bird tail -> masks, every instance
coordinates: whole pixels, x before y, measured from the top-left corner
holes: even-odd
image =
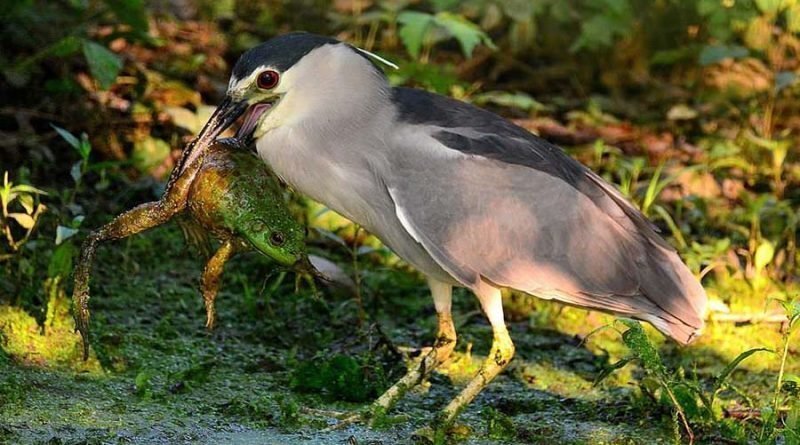
[[[659,309],[640,317],[651,323],[659,330],[666,335],[685,345],[692,342],[701,332],[704,326],[704,318],[707,302],[707,296],[700,282],[683,262],[674,250],[660,246],[655,246],[648,256],[648,266],[642,269],[640,279],[641,292],[646,299]]]
[[[607,194],[631,220],[638,229],[640,240],[645,248],[646,262],[639,271],[640,293],[640,312],[634,316],[649,322],[666,335],[683,344],[688,344],[699,336],[704,326],[704,319],[707,302],[707,296],[700,282],[691,272],[672,247],[657,234],[658,229],[615,188],[587,169],[587,177],[596,185],[603,189]]]

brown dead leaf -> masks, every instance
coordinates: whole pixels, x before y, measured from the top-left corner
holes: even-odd
[[[726,59],[717,64],[705,68],[705,83],[711,87],[744,97],[767,91],[773,86],[773,72],[761,61],[753,57],[739,60]]]
[[[729,178],[725,178],[722,182],[722,186],[721,190],[724,197],[729,200],[734,201],[738,200],[741,193],[744,189],[744,185],[741,180]]]
[[[333,8],[338,12],[344,14],[348,14],[361,12],[370,7],[374,3],[370,0],[334,0],[333,4]]]

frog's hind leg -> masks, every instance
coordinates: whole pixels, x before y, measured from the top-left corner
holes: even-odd
[[[121,239],[163,224],[185,208],[192,175],[180,176],[175,183],[159,201],[142,204],[120,215],[109,223],[89,235],[83,243],[79,260],[74,273],[73,304],[75,316],[76,328],[82,336],[84,352],[84,360],[88,359],[89,351],[88,329],[89,323],[89,308],[88,310],[90,272],[98,244],[103,241]],[[197,166],[193,164],[192,174],[196,172]]]
[[[206,328],[210,330],[215,326],[216,315],[214,302],[218,292],[222,274],[226,263],[234,254],[242,248],[236,240],[229,239],[223,242],[219,248],[211,257],[206,264],[201,281],[201,290],[204,300],[207,316]]]

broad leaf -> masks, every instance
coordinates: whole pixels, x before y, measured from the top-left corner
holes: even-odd
[[[716,376],[715,381],[715,385],[719,387],[723,385],[733,371],[737,368],[740,363],[752,355],[758,352],[774,352],[767,348],[755,348],[745,351],[740,354],[732,361]]]
[[[18,184],[11,188],[12,191],[18,193],[32,193],[42,195],[48,195],[48,193],[42,190],[27,184]]]
[[[47,51],[48,54],[54,57],[65,57],[70,56],[78,52],[81,48],[81,39],[75,36],[67,36],[58,41],[50,47]]]
[[[57,228],[55,243],[57,245],[61,245],[65,241],[73,236],[78,233],[79,230],[64,226],[60,225]]]
[[[19,194],[18,201],[22,206],[25,210],[27,214],[32,214],[34,210],[34,199],[32,195],[28,194]]]
[[[405,11],[398,15],[397,21],[402,25],[398,33],[399,36],[410,55],[415,58],[419,57],[423,42],[434,19],[432,15],[426,13],[411,11]]]
[[[95,42],[88,40],[84,40],[82,48],[84,56],[88,64],[92,75],[98,82],[102,89],[107,89],[113,84],[123,65],[122,60],[115,54],[103,46]]]
[[[23,213],[9,213],[7,217],[14,219],[18,223],[25,229],[30,229],[35,225],[35,221],[30,215]]]
[[[785,0],[755,0],[757,7],[764,13],[769,15],[773,15],[779,12],[783,7]]]
[[[474,49],[479,43],[483,43],[492,49],[496,48],[490,37],[476,25],[460,16],[446,12],[440,12],[435,17],[436,24],[447,30],[460,44],[463,54],[467,57],[471,57]]]
[[[106,3],[121,21],[131,26],[136,33],[146,34],[148,30],[148,21],[143,0],[106,0]]]
[[[50,125],[69,145],[78,150],[81,144],[80,140],[68,131],[51,123]]]
[[[772,243],[765,240],[758,246],[755,253],[754,264],[756,270],[760,272],[762,270],[771,262],[774,256],[775,249]]]
[[[779,71],[775,76],[775,89],[777,93],[788,87],[793,85],[797,81],[798,77],[794,72],[790,71]]]
[[[636,359],[636,357],[631,356],[620,359],[620,360],[605,367],[600,371],[594,380],[593,386],[596,386],[600,383],[611,374],[615,371],[622,368],[632,361]]]
[[[795,33],[800,32],[800,3],[796,3],[788,8],[786,12],[786,24],[788,31]]]
[[[59,276],[63,277],[67,277],[72,270],[73,262],[74,257],[77,255],[77,248],[71,243],[67,242],[59,245],[54,251],[50,259],[48,266],[48,277],[55,277]]]
[[[735,45],[710,45],[704,47],[701,52],[699,58],[699,63],[704,66],[713,64],[728,58],[736,59],[745,57],[750,53],[747,49],[741,46]]]

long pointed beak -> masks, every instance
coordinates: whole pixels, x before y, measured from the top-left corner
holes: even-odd
[[[247,110],[249,105],[246,100],[237,101],[227,95],[216,109],[203,128],[196,139],[186,148],[188,154],[185,153],[181,165],[181,171],[188,166],[201,154],[203,150],[219,136],[223,131],[229,127]]]

